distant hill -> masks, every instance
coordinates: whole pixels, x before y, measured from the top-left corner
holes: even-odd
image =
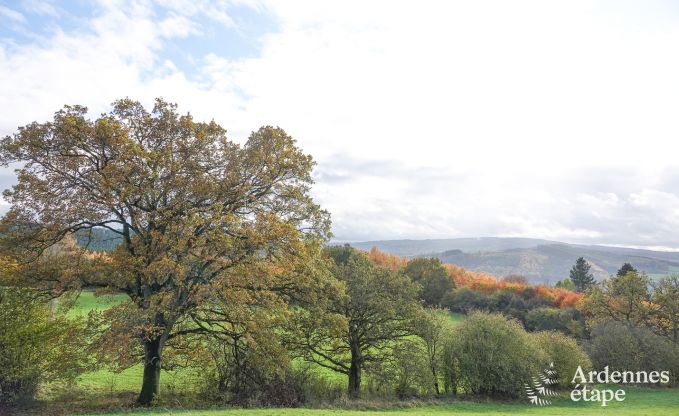
[[[628,262],[653,277],[679,271],[679,252],[667,252],[617,247],[570,244],[538,239],[515,238],[483,237],[475,238],[417,240],[396,240],[374,241],[351,243],[354,247],[366,250],[375,247],[385,252],[409,258],[430,256],[439,258],[443,262],[459,265],[469,270],[489,273],[496,276],[505,276],[511,274],[521,274],[533,283],[553,283],[568,276],[570,269],[578,257],[583,256],[592,266],[592,271],[598,280],[615,273],[623,263]],[[77,234],[77,243],[94,251],[112,251],[121,241],[120,235],[102,228],[93,230],[91,235],[82,232]]]
[[[546,240],[525,238],[513,238],[482,237],[476,238],[438,239],[414,240],[393,240],[371,241],[350,243],[353,247],[365,250],[375,247],[391,254],[407,257],[412,257],[443,252],[451,250],[459,250],[470,253],[475,252],[497,251],[520,248],[533,248],[540,245],[557,243],[559,242]]]
[[[679,270],[679,253],[604,246],[582,245],[569,244],[537,239],[483,237],[485,238],[471,238],[428,240],[403,240],[375,241],[351,243],[354,247],[369,250],[372,246],[389,253],[406,257],[415,257],[430,256],[439,258],[443,262],[459,265],[469,270],[489,273],[499,277],[511,274],[521,274],[534,283],[553,283],[568,276],[570,269],[578,257],[583,256],[592,266],[592,271],[598,280],[614,274],[623,263],[628,262],[652,276],[663,275]]]
[[[80,231],[76,233],[76,241],[79,246],[87,247],[90,251],[105,252],[109,252],[111,251],[122,242],[122,237],[116,233],[104,228],[97,228],[87,231]]]

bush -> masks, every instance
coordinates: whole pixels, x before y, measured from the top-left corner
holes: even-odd
[[[674,385],[679,374],[679,347],[667,339],[655,334],[647,328],[635,327],[614,320],[599,324],[592,329],[591,339],[586,345],[586,349],[591,357],[594,368],[599,371],[608,366],[611,371],[656,371],[671,370]]]
[[[50,311],[46,302],[40,300],[35,294],[25,290],[4,287],[0,287],[0,404],[8,404],[32,399],[40,383],[50,381],[72,381],[85,370],[87,360],[85,355],[84,326],[80,320],[70,320],[60,314]]]
[[[560,309],[551,307],[543,307],[529,310],[526,315],[525,322],[526,329],[530,331],[548,331],[555,330],[578,337],[582,335],[584,328],[580,312],[573,308]]]
[[[524,392],[524,383],[530,381],[532,377],[538,374],[547,360],[545,353],[537,346],[534,339],[526,332],[517,320],[507,319],[504,315],[474,312],[458,326],[451,342],[452,346],[446,350],[453,357],[447,357],[445,361],[454,363],[455,368],[449,370],[447,375],[455,374],[456,384],[468,392],[499,396],[518,397]]]
[[[559,332],[553,331],[545,331],[532,334],[537,344],[547,355],[548,360],[554,363],[554,367],[557,372],[559,382],[559,386],[564,387],[569,386],[578,367],[581,366],[584,371],[588,371],[591,367],[591,363],[590,359],[573,338],[567,336]]]
[[[394,343],[389,359],[372,363],[366,368],[370,378],[369,390],[374,394],[385,397],[393,397],[394,395],[400,399],[410,398],[433,392],[432,376],[428,365],[427,352],[424,345],[416,340],[405,339]]]
[[[236,326],[231,334],[224,333],[214,337],[201,339],[199,352],[195,353],[201,366],[202,376],[201,394],[210,400],[224,402],[237,405],[296,406],[303,402],[302,381],[304,377],[292,371],[289,357],[275,334],[270,332],[266,324],[261,328],[254,329],[244,324],[241,328]]]
[[[442,302],[445,307],[454,312],[465,313],[469,313],[476,310],[487,310],[489,306],[488,297],[481,293],[470,289],[466,287],[461,287],[447,293]]]
[[[491,310],[497,312],[501,313],[510,317],[515,318],[522,322],[524,321],[527,308],[525,299],[521,296],[509,290],[503,290],[490,296]]]

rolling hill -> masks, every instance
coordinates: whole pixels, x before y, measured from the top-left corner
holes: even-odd
[[[634,265],[638,270],[646,272],[653,277],[679,271],[679,253],[616,247],[570,244],[538,239],[485,237],[483,238],[471,238],[428,240],[400,240],[374,241],[351,243],[354,247],[367,250],[374,247],[389,253],[406,257],[436,257],[447,263],[459,265],[469,270],[489,273],[498,276],[505,276],[511,274],[521,274],[533,283],[553,283],[568,276],[570,269],[578,257],[583,256],[592,266],[592,271],[598,280],[615,273],[623,263],[628,262]]]
[[[618,247],[568,244],[548,240],[521,238],[482,237],[476,238],[417,240],[395,240],[373,241],[350,243],[354,247],[366,250],[375,247],[385,252],[409,258],[416,257],[436,257],[447,263],[459,265],[469,270],[489,273],[499,277],[511,274],[521,274],[533,283],[553,283],[568,276],[570,269],[578,257],[583,256],[592,266],[592,271],[598,280],[615,273],[623,263],[630,262],[639,270],[646,272],[653,277],[679,271],[679,252],[666,252]],[[120,236],[106,229],[96,229],[90,234],[80,233],[76,236],[78,243],[96,251],[110,251],[121,242]]]

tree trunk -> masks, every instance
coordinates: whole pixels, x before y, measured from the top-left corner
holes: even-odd
[[[439,384],[438,377],[435,364],[431,364],[431,371],[433,379],[433,384],[434,384],[436,396],[440,394],[440,389]]]
[[[137,400],[137,405],[147,406],[151,405],[153,401],[159,394],[160,382],[161,358],[164,341],[164,337],[159,337],[144,342],[144,349],[145,353],[143,379],[141,391]]]
[[[361,376],[361,368],[360,364],[352,361],[350,368],[349,377],[349,381],[348,392],[350,397],[354,398],[358,397],[360,392]]]
[[[349,374],[349,378],[348,391],[349,397],[354,398],[358,397],[360,393],[361,378],[362,364],[362,355],[360,349],[357,345],[351,345],[351,362]]]

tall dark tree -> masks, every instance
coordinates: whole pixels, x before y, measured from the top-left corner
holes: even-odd
[[[422,288],[420,295],[426,306],[441,306],[444,296],[455,288],[455,283],[441,263],[439,259],[435,258],[418,258],[410,260],[402,271],[415,282],[419,284]]]
[[[637,271],[631,264],[626,262],[621,267],[617,272],[617,277],[621,277],[626,275],[628,273],[632,272],[637,273]]]
[[[417,297],[418,287],[405,275],[375,266],[365,254],[347,246],[330,248],[326,251],[332,262],[331,268],[335,277],[345,285],[345,293],[330,297],[324,302],[305,309],[298,309],[287,342],[302,358],[334,371],[348,376],[348,392],[351,397],[359,396],[361,387],[362,375],[365,365],[372,362],[383,362],[389,359],[391,350],[395,345],[395,341],[415,334],[415,320],[421,317],[422,308]]]
[[[218,292],[238,303],[240,298],[227,296],[232,289],[259,291],[273,290],[275,277],[291,267],[297,253],[328,236],[329,218],[309,197],[313,159],[295,146],[295,141],[280,128],[264,127],[252,133],[243,146],[228,140],[225,129],[215,123],[195,122],[191,115],[179,115],[174,105],[158,99],[151,112],[135,101],[126,99],[115,102],[111,112],[91,121],[84,106],[68,106],[56,113],[52,122],[30,124],[0,141],[0,160],[4,165],[17,164],[18,183],[3,194],[11,206],[2,222],[3,248],[19,259],[29,272],[48,250],[72,233],[78,235],[102,227],[119,236],[122,243],[103,264],[109,272],[97,274],[52,271],[44,274],[33,273],[31,285],[57,293],[82,286],[99,286],[128,294],[130,301],[120,307],[120,312],[107,328],[122,335],[112,345],[123,339],[135,339],[143,351],[143,380],[138,403],[148,406],[158,393],[164,348],[195,330],[196,311]],[[71,262],[71,268],[79,267],[79,262]]]
[[[590,271],[591,266],[583,257],[579,257],[570,272],[570,278],[573,283],[575,291],[581,293],[593,285],[595,282],[594,278]]]

